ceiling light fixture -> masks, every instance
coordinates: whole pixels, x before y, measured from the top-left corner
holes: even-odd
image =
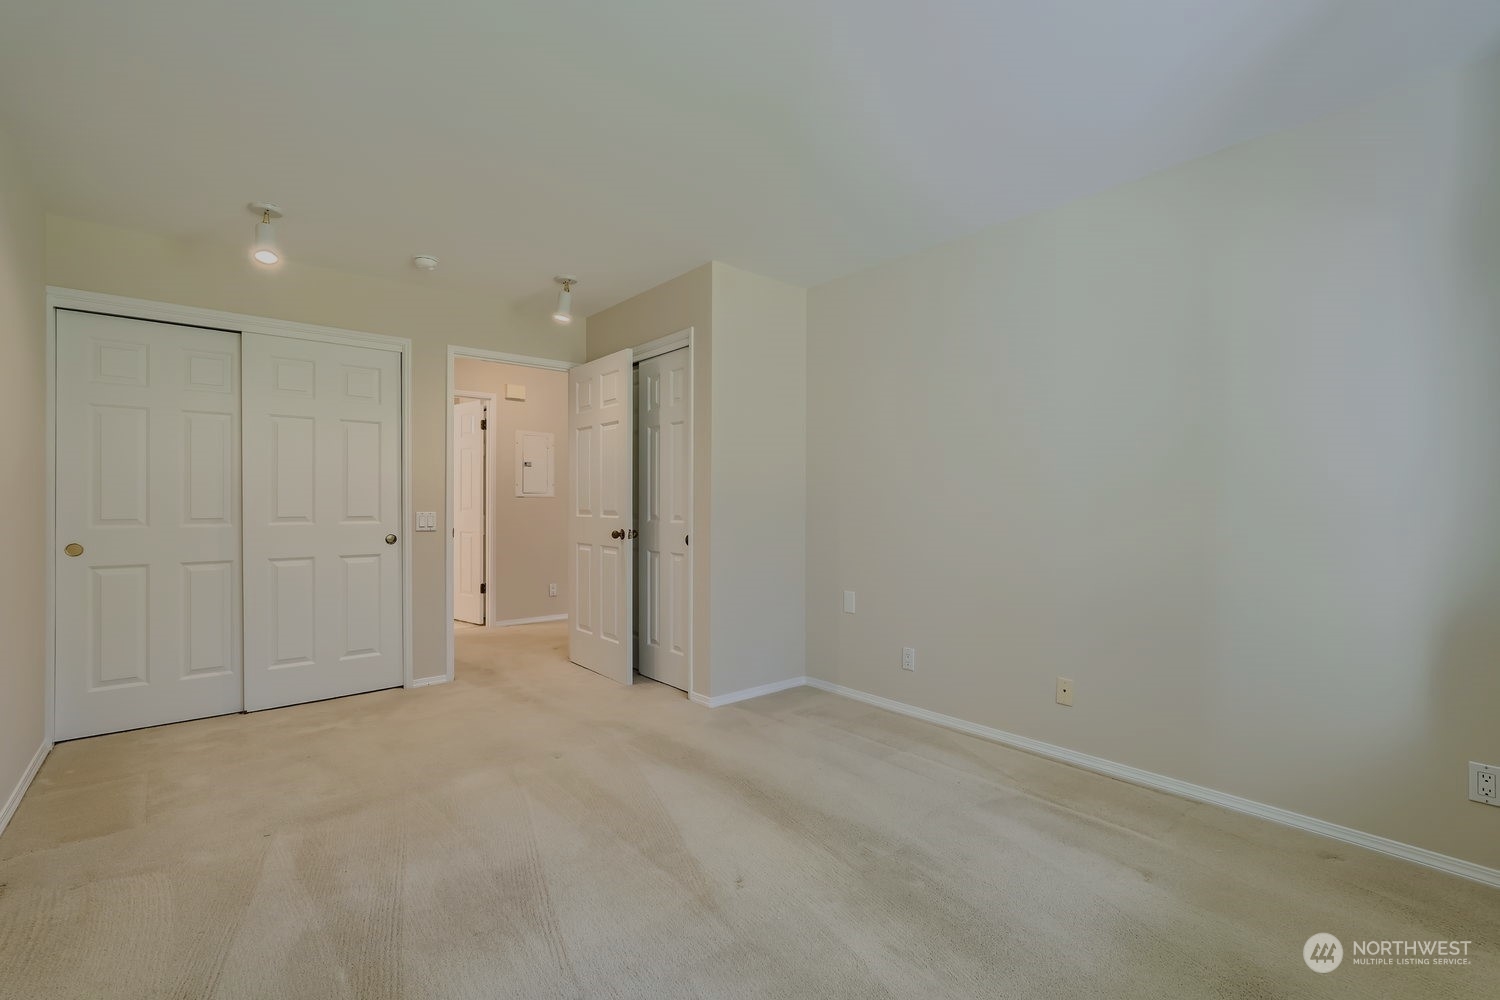
[[[426,271],[433,271],[438,267],[439,261],[437,257],[426,254],[420,254],[413,257],[413,265],[419,269]]]
[[[272,220],[282,217],[283,213],[275,205],[267,203],[253,203],[248,207],[262,218],[256,227],[256,233],[251,255],[253,260],[264,265],[275,265],[281,261],[281,253],[277,244]]]
[[[565,275],[555,276],[554,281],[562,286],[553,316],[554,322],[561,324],[568,324],[572,323],[571,304],[571,287],[578,282],[576,277]]]

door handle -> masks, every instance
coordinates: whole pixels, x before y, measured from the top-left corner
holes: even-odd
[[[613,539],[623,539],[625,536],[625,531],[622,529],[618,529],[611,531],[610,536]]]
[[[84,550],[83,545],[73,542],[65,545],[64,552],[70,557],[77,557],[83,554]]]
[[[398,539],[397,535],[392,533],[385,536],[385,540],[388,545],[394,545]]]

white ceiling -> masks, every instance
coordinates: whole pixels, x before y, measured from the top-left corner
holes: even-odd
[[[283,246],[296,259],[373,274],[411,274],[410,255],[425,251],[443,258],[435,281],[486,285],[511,299],[545,299],[557,271],[579,274],[578,311],[592,312],[712,258],[808,286],[1348,105],[1430,68],[1480,56],[1500,39],[1500,2],[1485,0],[630,0],[618,2],[463,0],[13,0],[0,9],[0,121],[29,155],[51,211],[99,222],[241,247],[252,237],[246,201],[270,199],[284,207]]]

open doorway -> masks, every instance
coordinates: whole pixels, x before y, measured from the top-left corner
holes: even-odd
[[[550,635],[570,661],[627,684],[639,675],[688,693],[693,691],[694,573],[692,548],[694,432],[692,328],[582,364],[511,356],[465,348],[449,348],[448,556],[448,679],[454,679],[455,631],[464,633],[468,664],[480,663],[476,637],[490,663],[512,651],[505,637],[514,636],[518,647]],[[539,545],[558,562],[556,571],[541,578],[527,571],[526,551]],[[557,521],[507,523],[507,509],[529,499],[528,511],[550,510]],[[530,419],[524,428],[505,420],[507,411],[557,415],[555,429]],[[590,659],[580,637],[608,639],[605,655]],[[542,405],[538,391],[555,380],[559,387],[556,404]],[[511,599],[517,585],[523,602],[547,594],[541,612]],[[483,469],[483,491],[474,477]]]
[[[560,362],[523,363],[528,359],[502,360],[454,348],[451,364],[449,483],[451,629],[456,633],[498,635],[494,630],[568,619],[569,572],[564,498],[567,493],[567,366]]]

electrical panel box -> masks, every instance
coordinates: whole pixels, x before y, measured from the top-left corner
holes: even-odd
[[[551,497],[555,495],[554,478],[554,435],[547,432],[517,431],[515,439],[515,497]]]

